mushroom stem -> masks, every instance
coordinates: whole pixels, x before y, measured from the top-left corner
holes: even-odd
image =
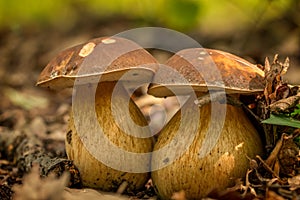
[[[262,153],[263,150],[261,141],[257,132],[244,113],[241,107],[237,107],[230,105],[226,105],[226,115],[224,124],[219,138],[214,138],[217,142],[211,151],[205,157],[200,157],[200,150],[205,145],[203,141],[213,141],[211,140],[205,140],[205,136],[212,137],[219,134],[213,132],[217,130],[222,125],[220,120],[211,121],[211,106],[218,108],[223,105],[217,102],[212,102],[199,108],[194,106],[194,98],[190,98],[183,107],[187,110],[189,117],[181,117],[181,111],[177,112],[171,120],[162,131],[154,148],[154,152],[169,144],[177,134],[185,135],[185,137],[191,137],[196,129],[196,134],[190,146],[174,161],[170,160],[167,166],[152,172],[152,179],[162,199],[169,199],[174,192],[184,190],[187,199],[198,199],[205,196],[212,190],[216,188],[221,190],[234,184],[234,180],[244,176],[249,166],[249,162],[246,156],[253,157],[258,154]],[[161,160],[166,160],[166,154],[154,154],[152,158],[152,167],[156,169]],[[194,119],[197,115],[191,113],[199,111],[195,109],[200,109],[200,120]],[[174,148],[170,148],[174,155],[179,149]],[[183,132],[178,131],[180,126],[184,126]],[[212,129],[207,129],[210,125]],[[207,130],[211,130],[210,134]]]
[[[97,85],[83,85],[77,86],[75,95],[79,100],[74,102],[69,124],[69,130],[66,141],[66,149],[68,157],[73,160],[75,164],[79,169],[82,179],[84,185],[89,187],[98,188],[107,191],[116,191],[125,180],[128,184],[128,190],[134,190],[143,187],[149,178],[148,173],[133,173],[121,171],[112,166],[107,166],[109,163],[104,164],[96,157],[100,155],[108,160],[115,158],[112,163],[117,164],[117,168],[127,164],[124,157],[116,157],[110,149],[101,144],[98,136],[102,133],[97,132],[100,126],[104,136],[109,140],[111,145],[125,152],[146,153],[151,152],[153,144],[151,138],[147,138],[150,134],[150,130],[146,127],[147,123],[146,120],[139,109],[129,96],[127,92],[122,85],[117,84],[117,82],[101,82]],[[133,165],[144,166],[150,163],[150,156],[147,163],[138,163],[138,161],[132,160]],[[92,152],[88,148],[88,143],[97,148]],[[97,124],[95,127],[92,120],[96,115]],[[129,111],[130,116],[126,116],[126,111]],[[142,130],[141,126],[144,126]]]

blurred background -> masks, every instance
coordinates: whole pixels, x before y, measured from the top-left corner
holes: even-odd
[[[61,106],[63,101],[69,103],[70,99],[66,100],[66,96],[51,92],[35,87],[37,77],[46,64],[60,51],[66,48],[86,41],[91,38],[112,35],[133,28],[152,26],[169,28],[186,34],[199,42],[203,47],[219,49],[233,53],[254,63],[263,63],[266,56],[272,59],[277,52],[282,63],[287,55],[290,59],[290,68],[285,78],[291,84],[300,84],[300,51],[300,0],[232,0],[222,1],[200,0],[94,0],[87,1],[83,0],[45,0],[41,1],[31,0],[0,0],[0,82],[1,86],[0,95],[0,126],[11,126],[21,122],[18,117],[14,122],[8,121],[9,116],[16,118],[17,114],[7,114],[4,110],[19,108],[30,111],[28,116],[35,116],[34,113],[43,114],[43,109],[48,110],[54,105],[53,112],[61,112],[68,109]],[[156,52],[155,56],[163,60],[167,58]],[[43,124],[50,123],[48,117]],[[24,120],[21,124],[29,120]],[[31,117],[29,121],[35,118]]]

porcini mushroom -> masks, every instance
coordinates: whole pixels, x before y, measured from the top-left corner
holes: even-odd
[[[170,199],[173,192],[184,191],[187,199],[199,199],[205,196],[214,189],[220,190],[233,185],[236,179],[244,177],[249,164],[249,159],[263,152],[263,146],[258,133],[241,108],[233,105],[222,104],[221,99],[216,98],[201,106],[197,105],[197,98],[210,90],[212,97],[218,90],[225,91],[227,95],[232,95],[236,97],[240,94],[254,94],[263,92],[263,72],[259,68],[245,60],[234,55],[217,50],[198,48],[180,50],[165,63],[166,67],[158,71],[154,78],[153,84],[149,88],[148,93],[158,97],[165,97],[173,95],[187,95],[193,93],[181,108],[161,131],[153,150],[152,161],[152,179],[161,199]],[[214,108],[214,118],[212,118],[212,108]],[[181,77],[174,76],[177,72]],[[224,121],[220,120],[224,114]],[[183,144],[191,140],[190,144]],[[173,70],[168,70],[168,66]]]
[[[98,188],[107,191],[114,191],[123,183],[128,185],[127,189],[131,191],[143,187],[149,177],[150,161],[150,156],[146,156],[144,160],[132,160],[129,164],[126,156],[126,152],[149,155],[153,147],[153,141],[150,136],[151,135],[145,119],[141,112],[130,97],[128,92],[125,88],[124,84],[134,82],[143,83],[150,82],[155,72],[156,60],[145,50],[135,43],[124,38],[116,37],[104,37],[91,40],[86,43],[72,47],[62,52],[49,63],[42,72],[38,80],[37,85],[50,88],[57,90],[69,87],[74,87],[72,110],[69,123],[69,130],[66,136],[66,151],[69,159],[73,160],[75,164],[79,169],[84,186]],[[102,143],[107,138],[113,149],[108,148]],[[114,154],[113,147],[122,152],[117,158]],[[126,169],[126,165],[133,165],[130,169]],[[98,123],[93,123],[93,115]],[[144,167],[139,172],[139,167]],[[101,163],[104,159],[107,163]],[[129,116],[125,115],[127,110]],[[104,137],[97,136],[102,134]]]

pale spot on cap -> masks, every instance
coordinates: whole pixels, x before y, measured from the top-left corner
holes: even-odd
[[[200,51],[199,54],[202,55],[206,55],[206,51]]]
[[[101,40],[102,43],[107,44],[111,44],[116,42],[116,40],[111,38],[108,38]]]
[[[88,56],[94,49],[94,48],[96,45],[95,43],[91,42],[90,42],[85,45],[83,47],[80,51],[79,54],[79,56],[84,57]]]

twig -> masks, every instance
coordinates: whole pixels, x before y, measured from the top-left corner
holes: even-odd
[[[123,192],[124,194],[124,192],[128,186],[128,182],[127,181],[123,181],[117,190],[117,192],[116,193],[121,195]]]
[[[255,157],[258,158],[263,165],[266,170],[270,172],[273,176],[277,178],[277,180],[281,183],[286,183],[282,180],[281,179],[268,165],[264,160],[263,162],[263,159],[258,155]]]

